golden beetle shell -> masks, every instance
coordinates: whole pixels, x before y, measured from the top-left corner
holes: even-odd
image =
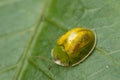
[[[59,65],[66,66],[74,66],[78,64],[87,58],[93,50],[95,46],[96,42],[96,36],[94,32],[88,29],[84,28],[75,28],[71,30],[66,33],[59,38],[55,46],[52,50],[51,54],[55,63]]]

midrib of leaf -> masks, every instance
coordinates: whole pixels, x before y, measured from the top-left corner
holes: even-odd
[[[45,14],[48,9],[49,4],[50,6],[51,0],[50,1],[46,0],[46,3],[45,1],[44,6],[41,13],[39,18],[36,24],[35,29],[32,36],[31,37],[30,41],[28,43],[27,49],[25,49],[21,58],[19,61],[18,68],[15,75],[14,74],[13,80],[21,80],[22,76],[22,74],[23,74],[25,69],[26,69],[28,63],[27,60],[28,62],[28,57],[31,55],[32,51],[31,51],[33,46],[34,46],[36,38],[38,37],[38,33],[39,35],[42,30],[43,26],[39,26],[42,25],[42,20],[45,15]],[[48,72],[44,72],[47,77],[48,76],[49,77],[48,75],[46,75],[47,73]]]

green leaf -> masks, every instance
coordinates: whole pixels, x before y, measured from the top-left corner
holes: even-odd
[[[120,78],[119,73],[120,75],[120,53],[119,55],[120,49],[119,51],[120,45],[120,27],[119,29],[120,23],[120,8],[119,10],[120,4],[119,6],[120,2],[119,0],[49,0],[51,1],[45,0],[1,0],[0,3],[0,59],[0,80],[119,80]],[[76,27],[82,27],[91,29],[95,31],[97,36],[97,44],[95,49],[93,53],[82,63],[77,66],[73,67],[62,67],[57,65],[50,61],[52,60],[51,55],[51,50],[54,46],[58,38],[67,31]]]

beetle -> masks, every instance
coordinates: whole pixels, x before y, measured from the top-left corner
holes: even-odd
[[[86,59],[92,52],[95,47],[96,43],[96,35],[92,30],[85,28],[78,28],[80,27],[76,28],[70,30],[61,36],[57,41],[54,47],[51,52],[51,54],[53,58],[53,60],[56,64],[64,66],[74,66],[80,63]]]

